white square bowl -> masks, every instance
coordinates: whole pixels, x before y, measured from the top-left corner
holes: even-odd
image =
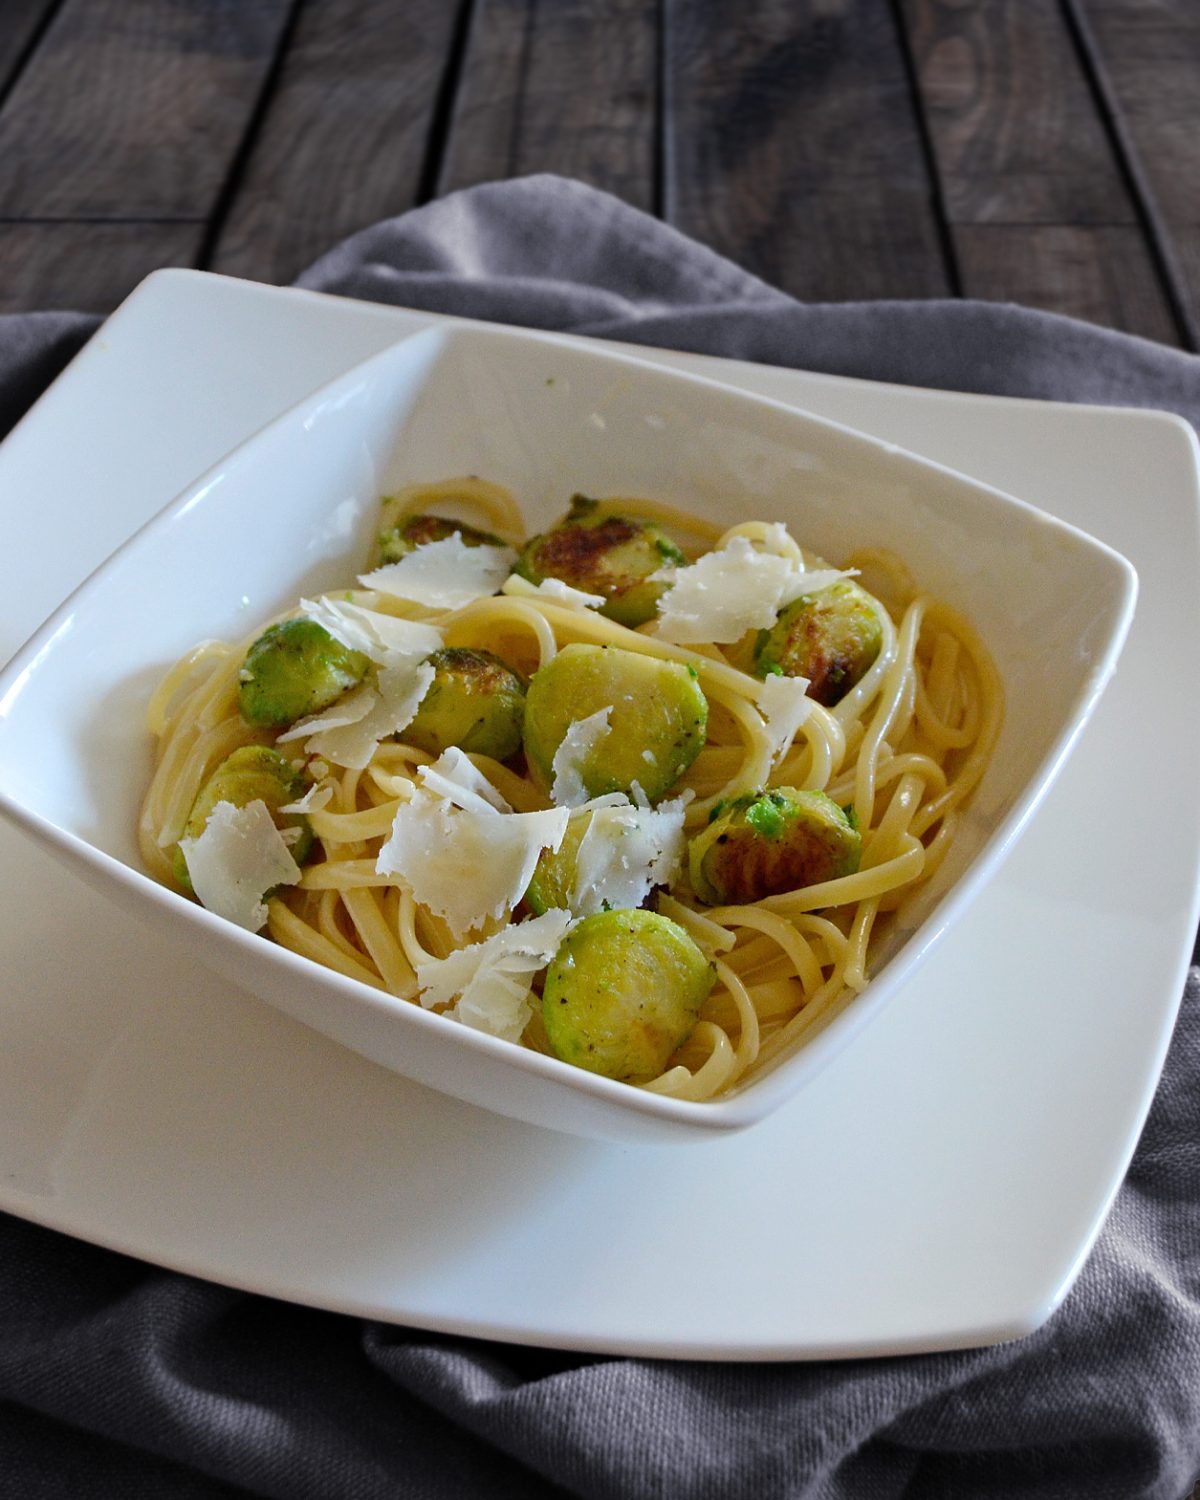
[[[450,325],[413,334],[307,398],[217,464],[132,538],[57,611],[0,676],[0,810],[104,892],[221,973],[337,1041],[414,1080],[503,1114],[571,1133],[632,1140],[693,1139],[755,1123],[810,1079],[886,1002],[990,876],[1052,781],[1110,677],[1132,616],[1137,581],[1128,561],[1080,531],[981,484],[849,429],[693,376],[544,335]],[[867,990],[817,1038],[725,1097],[702,1104],[664,1098],[575,1069],[383,995],[236,928],[155,883],[140,870],[134,829],[151,762],[143,706],[165,668],[203,637],[242,635],[304,594],[343,587],[365,564],[380,496],[406,483],[473,471],[513,488],[534,531],[560,515],[571,492],[650,495],[725,524],[750,518],[786,521],[799,540],[835,561],[859,547],[882,546],[900,554],[924,589],[964,612],[982,633],[1003,679],[1009,712],[992,761],[919,912],[891,932]]]

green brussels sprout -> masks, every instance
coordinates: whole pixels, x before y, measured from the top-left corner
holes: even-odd
[[[450,745],[504,762],[521,748],[525,700],[525,682],[496,655],[482,650],[449,647],[433,652],[427,659],[436,673],[413,719],[397,738],[437,757]]]
[[[569,909],[571,896],[576,882],[577,860],[580,844],[591,822],[591,812],[570,818],[562,841],[557,850],[544,848],[540,854],[528,887],[523,898],[534,914],[539,916],[552,909]]]
[[[239,702],[242,717],[253,726],[280,729],[326,708],[364,678],[371,664],[366,656],[342,644],[315,621],[300,616],[269,627],[251,646],[242,669]]]
[[[696,897],[711,905],[752,903],[769,895],[794,890],[855,873],[861,858],[861,837],[850,815],[823,792],[782,787],[745,795],[714,808],[708,826],[689,841],[689,874]]]
[[[695,1027],[701,1006],[713,986],[716,972],[691,937],[678,924],[659,914],[639,909],[608,911],[584,918],[569,931],[546,972],[541,1013],[551,1050],[562,1060],[613,1079],[640,1083],[657,1076]]]
[[[535,585],[550,576],[582,591],[603,596],[607,600],[600,613],[632,629],[656,616],[658,600],[669,585],[647,580],[662,567],[686,565],[686,557],[655,524],[597,512],[597,502],[576,494],[567,517],[551,530],[531,538],[521,553],[514,570]]]
[[[248,745],[236,749],[215,768],[201,787],[192,805],[183,834],[185,839],[196,839],[202,834],[212,812],[219,803],[226,802],[240,808],[261,799],[279,829],[298,829],[298,835],[289,847],[296,864],[303,864],[313,849],[313,830],[304,814],[279,814],[279,808],[300,799],[309,786],[305,776],[280,752],[268,746]],[[173,870],[181,885],[190,890],[191,884],[183,851],[176,845],[173,856]]]
[[[824,706],[833,707],[856,685],[877,658],[882,645],[882,630],[873,599],[853,580],[840,580],[826,589],[798,598],[781,611],[774,626],[758,635],[755,652],[756,671],[763,677],[774,671],[809,679],[808,695]]]
[[[569,644],[531,678],[526,702],[524,745],[530,768],[544,787],[552,786],[554,757],[573,723],[609,708],[608,729],[578,769],[589,798],[616,791],[630,794],[636,781],[652,803],[660,799],[693,762],[705,743],[708,706],[693,668],[617,647]]]
[[[381,519],[381,528],[376,539],[380,564],[394,563],[426,544],[447,539],[457,533],[466,547],[476,547],[485,545],[504,546],[503,541],[495,535],[454,520],[424,513],[393,516],[388,503],[385,499]]]

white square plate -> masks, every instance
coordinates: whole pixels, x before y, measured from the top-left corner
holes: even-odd
[[[403,1076],[527,1122],[591,1136],[640,1141],[676,1140],[755,1123],[811,1079],[885,1004],[982,888],[1049,785],[1110,675],[1131,617],[1137,582],[1127,561],[1078,530],[962,476],[796,409],[626,356],[544,335],[457,325],[416,331],[308,397],[202,475],[73,594],[0,675],[0,811],[57,851],[90,883],[232,981]],[[876,948],[870,986],[815,1039],[724,1096],[701,1104],[631,1088],[440,1018],[252,936],[159,886],[143,872],[134,834],[152,765],[143,712],[153,684],[201,639],[238,639],[303,598],[344,587],[366,568],[381,495],[456,473],[480,474],[513,490],[532,533],[557,521],[571,492],[645,495],[716,522],[782,519],[805,545],[836,561],[863,547],[883,546],[901,557],[923,589],[970,619],[992,652],[1010,705],[993,754],[938,872]]]
[[[904,994],[806,1090],[756,1129],[689,1152],[578,1141],[490,1116],[387,1074],[223,984],[123,918],[5,831],[3,946],[9,980],[0,1017],[0,1207],[145,1258],[279,1296],[411,1324],[556,1346],[707,1358],[798,1358],[944,1348],[1011,1337],[1038,1325],[1069,1286],[1125,1168],[1162,1062],[1196,918],[1198,792],[1191,756],[1197,709],[1160,689],[1159,661],[1175,640],[1196,638],[1200,559],[1194,441],[1173,418],[907,391],[646,350],[646,355],[819,410],[1025,495],[1129,555],[1142,576],[1143,598],[1117,678],[1023,844]],[[307,391],[409,331],[444,320],[179,272],[155,277],[107,327],[0,455],[0,497],[12,546],[0,606],[0,647],[8,653],[81,578],[191,476]],[[1107,795],[1142,779],[1151,740],[1156,784],[1178,788],[1169,826],[1156,829],[1156,861],[1144,861],[1136,800]],[[104,439],[85,451],[68,438],[99,417]],[[119,501],[99,514],[85,500],[99,490]],[[81,497],[63,534],[61,497]],[[755,1278],[729,1274],[752,1258]]]

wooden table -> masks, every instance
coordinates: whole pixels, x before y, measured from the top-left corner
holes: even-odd
[[[357,228],[468,184],[542,170],[577,176],[665,219],[801,298],[816,300],[961,296],[1022,301],[1193,349],[1200,323],[1200,5],[1192,0],[573,0],[5,0],[0,9],[0,311],[61,306],[106,311],[154,267],[183,264],[284,283],[332,243]]]

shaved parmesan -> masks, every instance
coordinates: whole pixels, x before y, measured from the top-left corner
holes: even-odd
[[[477,977],[464,994],[446,1013],[451,1018],[474,1029],[481,1030],[511,1042],[519,1041],[532,1014],[532,992],[529,984],[506,973],[488,970]]]
[[[583,719],[572,722],[552,760],[552,774],[551,799],[557,807],[580,807],[588,800],[588,792],[583,782],[581,768],[586,761],[595,751],[598,744],[609,732],[610,707],[606,707]]]
[[[277,743],[287,743],[324,730],[343,728],[361,722],[375,705],[378,695],[373,684],[367,683],[351,692],[346,693],[327,709],[299,720],[288,729],[277,736]]]
[[[305,750],[310,755],[319,755],[341,766],[360,769],[367,765],[380,741],[403,730],[410,723],[435,676],[435,668],[429,662],[414,662],[411,658],[395,657],[391,665],[379,667],[374,684],[367,684],[323,714],[300,721],[278,737],[278,743],[305,737]]]
[[[654,886],[670,884],[677,876],[684,852],[684,811],[689,798],[679,798],[655,808],[607,805],[593,811],[577,852],[575,882],[570,899],[571,910],[580,917],[608,909],[630,909],[639,907]]]
[[[570,816],[565,808],[523,814],[498,812],[495,808],[459,807],[423,788],[397,810],[391,834],[379,852],[376,867],[379,874],[400,876],[419,903],[444,918],[457,940],[489,919],[502,919],[523,896],[542,848],[559,849]]]
[[[764,680],[756,694],[756,704],[763,716],[771,743],[773,761],[778,761],[790,746],[797,731],[810,715],[813,707],[813,700],[807,696],[808,679],[773,673]]]
[[[317,601],[301,600],[300,606],[304,616],[319,624],[345,646],[361,652],[378,665],[390,665],[397,656],[421,659],[443,646],[441,632],[431,625],[386,614],[352,602],[322,596]]]
[[[527,922],[509,925],[485,941],[460,949],[443,959],[434,959],[417,967],[417,981],[422,1005],[428,1008],[444,1004],[457,997],[447,1014],[464,1024],[514,1042],[520,1039],[532,1012],[530,982],[535,974],[551,961],[572,920],[570,912],[555,908]]]
[[[780,608],[802,595],[817,591],[850,574],[834,569],[807,571],[798,566],[794,557],[756,548],[748,538],[740,535],[686,567],[660,569],[651,579],[672,584],[659,600],[658,635],[677,644],[735,642],[751,630],[772,627]]]
[[[353,602],[323,596],[316,600],[301,600],[302,612],[344,645],[363,653],[377,666],[375,676],[321,712],[298,721],[278,737],[278,744],[304,739],[307,754],[322,756],[340,766],[361,769],[368,764],[379,742],[409,725],[434,677],[434,669],[425,659],[444,644],[440,631],[427,624],[395,617]]]
[[[334,795],[332,786],[313,784],[307,791],[302,798],[280,807],[279,813],[296,815],[319,811],[327,805]]]
[[[844,579],[851,578],[857,575],[858,569],[841,570],[832,568],[801,570],[794,572],[788,580],[779,598],[779,608],[784,607],[800,597],[817,593]]]
[[[578,610],[602,608],[606,601],[605,596],[588,593],[577,589],[556,578],[544,578],[536,585],[514,573],[504,583],[500,592],[510,596],[537,599]]]
[[[258,932],[268,919],[264,895],[277,886],[297,884],[302,874],[263,801],[255,800],[243,807],[221,801],[213,809],[200,836],[179,841],[196,896],[207,909],[249,931]]]
[[[782,557],[793,559],[803,556],[800,549],[783,523],[775,522],[766,526],[761,545],[768,551]]]
[[[423,786],[463,809],[485,812],[512,813],[512,808],[459,747],[450,746],[433,765],[420,767],[418,775]]]
[[[399,560],[360,577],[363,586],[404,600],[439,609],[454,609],[497,592],[509,574],[516,555],[512,549],[495,545],[467,546],[456,531],[450,537],[421,545]]]

